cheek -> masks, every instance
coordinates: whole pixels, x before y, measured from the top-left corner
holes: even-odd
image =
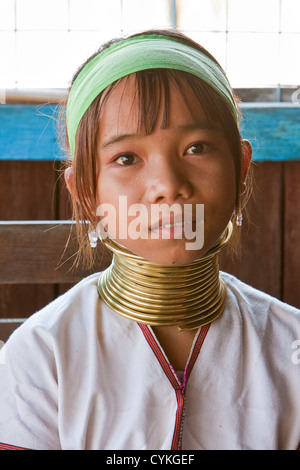
[[[216,192],[216,196],[220,202],[224,205],[234,206],[236,198],[236,185],[235,176],[233,172],[224,172],[221,176],[216,182],[215,188]]]
[[[234,204],[236,197],[236,181],[234,164],[230,161],[224,161],[220,161],[210,162],[200,175],[198,182],[198,186],[203,195],[204,199],[208,204],[210,200],[214,204],[218,204],[222,205],[227,203]]]
[[[119,238],[124,239],[128,237],[128,227],[131,221],[136,219],[137,215],[136,214],[130,215],[130,208],[135,210],[135,206],[139,204],[140,196],[140,189],[138,184],[129,184],[128,182],[113,178],[113,174],[108,178],[104,175],[99,175],[97,185],[97,215],[102,220],[102,224],[112,238]]]
[[[116,205],[118,198],[119,194],[123,194],[122,189],[119,183],[108,171],[102,170],[99,174],[97,180],[97,199],[99,204],[111,204]]]
[[[107,179],[100,174],[97,180],[97,213],[98,221],[101,221],[102,225],[112,238],[115,238],[116,226],[116,219],[117,221],[116,213],[117,209],[118,193],[114,190],[112,185],[108,183]]]
[[[117,207],[119,196],[126,197],[128,208],[130,205],[143,202],[143,197],[147,183],[141,174],[138,177],[131,172],[127,172],[127,169],[122,170],[118,169],[105,169],[99,172],[97,180],[97,200],[101,203],[113,203],[117,209]]]

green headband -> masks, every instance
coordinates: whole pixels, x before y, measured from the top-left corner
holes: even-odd
[[[71,152],[74,156],[75,146],[75,139],[78,126],[83,116],[96,97],[107,87],[118,80],[130,74],[144,70],[161,68],[184,71],[197,76],[213,88],[229,105],[237,120],[237,111],[236,106],[230,85],[225,74],[218,64],[205,54],[198,50],[172,37],[160,35],[142,35],[126,39],[109,47],[89,61],[80,72],[76,78],[70,91],[67,106],[67,130]]]

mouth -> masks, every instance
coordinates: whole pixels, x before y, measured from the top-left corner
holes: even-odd
[[[153,224],[149,229],[152,238],[175,239],[179,239],[184,238],[185,230],[188,226],[190,230],[194,230],[196,226],[196,220],[188,220],[190,221],[183,220],[180,216],[180,219],[174,219],[173,221],[167,220],[161,220]]]

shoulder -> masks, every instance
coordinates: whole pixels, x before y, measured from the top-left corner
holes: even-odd
[[[49,347],[49,349],[53,349],[53,342],[57,341],[64,336],[69,336],[68,331],[75,331],[86,323],[97,308],[98,298],[97,285],[99,272],[84,279],[39,311],[30,316],[11,336],[6,344],[6,348],[19,354],[25,348],[33,352],[35,347],[39,347],[43,344]]]
[[[243,282],[234,276],[224,272],[219,273],[226,284],[229,295],[229,301],[234,302],[243,307],[248,307],[248,309],[257,311],[262,310],[266,311],[266,309],[274,311],[281,311],[291,315],[300,320],[300,310],[272,296],[249,285]]]
[[[92,329],[91,325],[92,317],[97,307],[97,283],[98,275],[93,275],[83,280],[67,292],[33,315],[20,326],[10,337],[0,352],[0,383],[5,383],[5,387],[0,387],[0,441],[9,443],[32,449],[60,449],[60,442],[57,429],[57,411],[59,403],[66,390],[66,383],[74,383],[70,379],[81,375],[81,371],[85,369],[87,361],[81,360],[84,345],[89,344],[86,337],[88,331],[90,340]],[[85,315],[87,320],[82,320]]]
[[[257,334],[262,335],[272,331],[272,336],[290,338],[290,340],[300,339],[300,310],[288,304],[241,281],[234,276],[221,272],[220,274],[227,287],[227,302],[226,307],[229,317],[235,317],[243,327],[257,332]]]
[[[5,367],[1,367],[0,374],[9,374],[12,384],[27,383],[33,388],[47,390],[54,390],[60,374],[64,374],[67,369],[71,369],[75,373],[79,363],[79,358],[83,356],[86,348],[95,343],[96,330],[95,325],[95,317],[101,308],[97,288],[98,274],[93,274],[77,284],[68,291],[31,316],[13,333],[0,352],[5,355]]]
[[[26,324],[45,323],[50,327],[48,328],[54,327],[55,323],[62,321],[68,317],[76,318],[76,317],[81,315],[87,309],[88,309],[96,304],[98,299],[97,282],[98,284],[99,273],[95,273],[85,278],[46,306],[41,310],[33,315],[27,320]]]
[[[291,388],[299,388],[299,369],[294,366],[300,364],[300,310],[281,301],[244,283],[233,276],[225,273],[220,273],[227,286],[227,300],[222,322],[220,322],[220,327],[227,332],[226,340],[229,341],[229,335],[232,343],[238,345],[238,349],[245,357],[249,356],[255,359],[255,364],[261,363],[265,365],[263,369],[267,375],[272,374],[275,378],[282,377]],[[298,397],[296,401],[299,410]]]

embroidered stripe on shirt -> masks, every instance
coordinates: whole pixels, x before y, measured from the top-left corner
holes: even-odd
[[[172,365],[168,363],[160,348],[147,325],[138,323],[147,341],[155,355],[161,365],[171,384],[175,390],[177,403],[177,408],[175,422],[175,426],[173,436],[171,450],[182,450],[182,431],[185,405],[184,400],[184,394],[188,378],[195,363],[200,351],[205,338],[211,324],[209,324],[202,327],[195,342],[190,358],[184,372],[183,384],[180,384],[174,371]]]
[[[25,448],[20,447],[7,444],[3,443],[0,443],[0,450],[30,450]]]

